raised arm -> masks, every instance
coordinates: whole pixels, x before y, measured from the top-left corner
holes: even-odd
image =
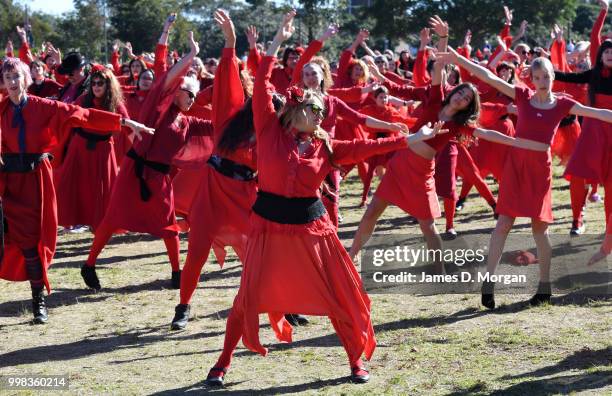
[[[166,79],[164,88],[166,89],[172,86],[174,80],[183,76],[188,68],[190,67],[194,59],[199,52],[199,48],[198,43],[194,40],[194,36],[191,30],[188,35],[190,47],[190,52],[185,56],[176,64],[169,70]]]
[[[591,33],[590,40],[591,44],[589,50],[591,62],[592,65],[595,65],[596,61],[597,53],[601,44],[601,32],[607,16],[608,8],[608,0],[598,0],[600,7],[600,12],[593,26]]]
[[[246,34],[249,45],[249,51],[247,59],[247,66],[251,74],[254,76],[257,72],[259,64],[261,61],[261,56],[257,47],[257,43],[259,35],[255,26],[251,25],[246,29]]]
[[[16,29],[21,41],[21,45],[19,49],[19,58],[27,64],[30,64],[34,59],[29,46],[27,37],[27,33],[26,29],[19,26],[17,26]]]
[[[438,35],[439,39],[437,47],[439,52],[446,52],[447,50],[449,29],[448,23],[442,20],[439,16],[436,15],[428,20],[431,27],[436,33]]]
[[[276,117],[273,102],[273,88],[270,82],[271,75],[279,48],[284,41],[290,38],[294,31],[293,20],[296,14],[296,10],[292,10],[284,15],[283,19],[280,26],[259,67],[253,89],[253,94],[252,101],[255,131],[256,135],[260,135],[263,131],[267,121],[271,116]]]
[[[488,69],[479,65],[460,55],[453,49],[449,47],[449,53],[440,53],[436,55],[436,59],[446,64],[450,63],[454,63],[464,68],[478,79],[490,85],[505,95],[513,99],[515,98],[515,90],[513,85],[508,83],[495,75]]]
[[[320,51],[324,44],[326,40],[337,34],[339,29],[337,24],[330,24],[324,33],[317,39],[310,42],[304,53],[300,57],[293,71],[292,80],[293,84],[300,85],[302,78],[302,71],[304,66]]]
[[[221,59],[215,73],[215,77],[213,83],[213,95],[212,118],[215,134],[220,133],[223,126],[231,116],[237,112],[244,104],[244,91],[241,83],[237,59],[235,55],[235,50],[236,38],[234,26],[232,21],[228,14],[223,10],[217,10],[214,15],[215,22],[218,24],[222,31],[225,39],[225,46],[223,50]]]

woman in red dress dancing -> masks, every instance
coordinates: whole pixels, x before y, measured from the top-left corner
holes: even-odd
[[[0,229],[0,243],[4,242],[4,255],[0,255],[0,278],[12,281],[30,281],[32,290],[34,323],[45,323],[48,318],[43,292],[43,285],[50,292],[47,272],[55,252],[57,232],[57,212],[50,151],[55,150],[61,153],[73,127],[89,128],[93,133],[103,135],[111,131],[120,131],[122,123],[129,126],[140,136],[140,131],[153,132],[140,124],[124,119],[118,114],[80,107],[38,97],[25,93],[32,82],[27,64],[15,58],[7,58],[1,68],[2,81],[9,94],[0,103],[1,131],[0,194],[3,212],[3,223]]]
[[[370,300],[364,291],[359,275],[341,243],[320,199],[319,187],[333,166],[356,161],[374,155],[392,151],[434,135],[439,131],[440,124],[432,130],[427,128],[409,137],[402,136],[374,141],[332,141],[320,127],[325,111],[323,98],[319,93],[294,87],[288,91],[288,101],[278,117],[274,108],[270,79],[275,61],[275,56],[282,42],[292,35],[295,10],[287,14],[259,67],[252,100],[257,146],[259,192],[251,216],[249,236],[240,287],[227,321],[223,352],[207,377],[208,385],[221,385],[235,349],[241,337],[246,347],[265,356],[268,350],[259,343],[259,314],[267,312],[273,330],[280,341],[291,341],[291,327],[284,318],[284,312],[298,312],[329,317],[349,357],[352,381],[365,382],[370,378],[361,361],[362,354],[370,358],[376,345],[370,315]]]
[[[537,58],[532,62],[529,72],[535,90],[510,84],[496,76],[491,71],[476,64],[458,54],[453,49],[447,54],[439,54],[439,59],[459,64],[480,79],[514,100],[518,111],[518,119],[516,127],[516,140],[524,143],[524,147],[514,147],[506,158],[502,177],[500,184],[497,208],[499,218],[490,240],[487,262],[487,274],[493,275],[502,255],[506,239],[517,217],[531,217],[533,236],[537,247],[538,261],[540,268],[540,282],[536,294],[528,301],[534,306],[549,302],[551,297],[550,272],[552,249],[548,235],[548,225],[553,222],[551,189],[552,183],[551,152],[550,147],[560,121],[569,114],[597,119],[606,123],[612,122],[612,111],[584,106],[567,97],[553,94],[552,87],[555,75],[551,62],[545,58]],[[484,281],[482,287],[482,305],[490,309],[495,308],[494,291],[494,282]],[[595,132],[584,129],[583,134],[591,134]]]

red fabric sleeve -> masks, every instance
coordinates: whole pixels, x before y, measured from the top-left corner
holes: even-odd
[[[349,78],[348,73],[350,62],[354,54],[348,50],[344,50],[341,54],[339,61],[337,72],[337,81],[335,85],[340,86],[344,85]]]
[[[334,162],[340,165],[347,164],[354,164],[374,155],[383,154],[405,148],[407,147],[407,141],[405,136],[396,136],[394,137],[384,138],[373,140],[369,139],[363,140],[344,141],[334,140],[331,141],[332,145]]]
[[[252,75],[254,76],[257,74],[258,68],[261,62],[261,55],[257,49],[257,48],[253,49],[250,49],[247,59],[247,67]]]
[[[303,68],[321,49],[323,45],[322,41],[317,40],[313,40],[308,46],[305,51],[300,57],[293,71],[292,78],[292,85],[296,85],[300,86],[302,82],[302,72]]]
[[[194,105],[195,104],[201,106],[206,106],[210,104],[212,104],[213,98],[213,87],[212,85],[200,91],[196,97]]]
[[[356,86],[349,88],[331,88],[327,90],[327,94],[334,96],[340,99],[345,102],[350,103],[359,103],[362,101],[363,97],[362,91],[362,87]]]
[[[411,82],[410,81],[404,78],[403,78],[399,75],[390,71],[384,72],[384,76],[391,81],[395,83],[401,85],[408,84]]]
[[[511,47],[513,38],[510,33],[510,25],[505,24],[500,33],[500,36],[505,43],[508,48],[510,48]],[[492,56],[489,58],[491,59],[494,57]]]
[[[32,61],[33,62],[34,58],[30,50],[30,48],[27,42],[23,42],[21,46],[18,53],[19,53],[19,59],[21,60],[25,63],[29,65]]]
[[[336,99],[337,112],[339,116],[342,116],[343,120],[353,125],[365,125],[367,120],[367,116],[354,110],[341,100],[340,99]]]
[[[420,87],[426,86],[430,83],[431,79],[427,71],[427,63],[426,50],[418,50],[413,70],[413,79],[415,86]]]
[[[110,60],[113,67],[114,74],[116,75],[120,75],[122,74],[121,65],[119,61],[119,52],[117,51],[113,51],[111,55],[111,59]]]
[[[475,78],[465,69],[463,67],[459,66],[460,75],[463,82],[470,82],[474,83]],[[471,59],[470,54],[467,48],[461,47],[460,46],[457,50],[458,53],[469,60]],[[492,56],[488,59],[493,59],[493,54]]]
[[[234,48],[224,48],[222,52],[222,56],[215,73],[215,77],[213,81],[212,118],[212,122],[215,133],[215,140],[219,138],[224,124],[244,105],[244,91],[241,82],[239,72],[238,61],[236,57]]]
[[[426,101],[428,93],[427,95],[428,90],[427,86],[423,86],[417,87],[410,85],[399,85],[385,80],[384,86],[388,88],[389,92],[392,96],[399,97],[400,99],[407,100]]]
[[[276,61],[276,57],[268,56],[264,56],[257,72],[254,85],[252,100],[253,112],[256,135],[262,134],[270,117],[276,117],[276,115],[272,99],[273,86],[270,84],[270,80],[274,66]]]
[[[597,53],[601,44],[601,33],[607,14],[607,9],[601,9],[599,14],[593,26],[591,33],[590,40],[591,44],[589,49],[591,62],[592,65],[595,65],[596,61]]]
[[[167,70],[167,59],[168,49],[167,45],[157,43],[155,51],[155,61],[153,66],[153,70],[155,74],[155,76],[159,76]]]

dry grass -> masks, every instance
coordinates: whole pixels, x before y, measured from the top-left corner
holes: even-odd
[[[553,306],[530,309],[524,307],[525,296],[499,296],[502,307],[493,313],[481,310],[477,295],[441,295],[426,297],[407,295],[373,295],[373,320],[379,344],[370,366],[372,378],[368,385],[353,385],[347,382],[348,368],[344,352],[327,318],[313,318],[310,326],[295,329],[294,344],[278,344],[267,325],[261,331],[263,341],[270,345],[270,354],[264,358],[239,347],[225,390],[214,391],[252,394],[282,393],[369,394],[512,394],[521,395],[583,393],[612,394],[612,308],[609,300],[579,300],[557,297]],[[27,284],[2,282],[0,290],[0,374],[69,374],[71,394],[166,394],[208,391],[203,383],[207,370],[215,361],[222,345],[226,317],[239,283],[240,264],[232,258],[222,270],[212,261],[208,263],[192,304],[194,317],[185,332],[170,332],[169,327],[179,292],[168,288],[170,271],[162,242],[143,235],[116,236],[100,257],[99,273],[104,290],[96,294],[83,288],[78,268],[85,258],[91,242],[91,234],[61,235],[51,277],[54,293],[49,297],[50,321],[46,326],[30,325],[30,302]],[[457,218],[457,230],[490,232],[494,223],[483,200],[473,196]],[[352,176],[345,185],[342,210],[345,220],[339,233],[347,247],[363,211],[354,207],[361,193],[361,184]],[[557,177],[554,194],[556,222],[550,231],[566,234],[571,223],[567,183]],[[389,208],[376,233],[419,233],[417,226],[411,225],[397,208]],[[586,217],[591,233],[601,233],[604,229],[602,204],[589,204]],[[519,221],[515,232],[529,233],[526,221]]]

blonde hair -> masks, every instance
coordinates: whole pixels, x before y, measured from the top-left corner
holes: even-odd
[[[554,79],[554,75],[555,75],[553,66],[550,60],[544,57],[539,57],[535,59],[534,59],[531,64],[529,74],[530,72],[530,77],[533,77],[533,71],[538,70],[545,70],[551,78],[552,79]]]
[[[359,59],[360,60],[352,60],[350,65],[347,71],[349,77],[352,77],[353,68],[357,65],[361,67],[363,71],[363,75],[362,76],[357,83],[361,83],[366,84],[369,80],[370,76],[369,75],[369,70],[366,64],[363,60]]]
[[[329,64],[325,58],[321,56],[316,56],[311,59],[311,61],[305,65],[304,64],[304,68],[310,65],[316,65],[321,69],[323,78],[322,81],[321,91],[324,93],[333,86],[333,81]]]
[[[306,107],[308,105],[314,103],[320,106],[325,113],[326,110],[322,93],[320,93],[310,89],[305,89],[302,101],[296,104],[285,104],[279,115],[279,119],[282,126],[286,129],[290,129],[297,120],[302,116],[302,112]],[[324,143],[324,146],[331,162],[334,167],[333,152],[329,135],[326,131],[319,127],[312,134],[313,138],[320,140]]]

